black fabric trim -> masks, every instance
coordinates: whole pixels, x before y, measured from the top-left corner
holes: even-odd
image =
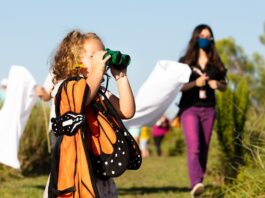
[[[53,189],[57,189],[58,173],[59,166],[60,152],[60,146],[63,139],[63,136],[59,136],[61,137],[58,137],[54,148],[53,151],[51,158],[51,167],[50,180],[48,190],[48,196],[49,198],[53,198],[56,197],[53,193]]]
[[[140,168],[142,161],[141,153],[137,143],[136,143],[134,139],[131,135],[127,129],[124,125],[121,119],[109,100],[105,94],[100,90],[99,89],[99,94],[103,96],[104,98],[104,103],[106,106],[108,111],[106,115],[109,117],[107,118],[111,120],[114,119],[110,116],[113,116],[116,122],[117,120],[118,124],[118,130],[123,130],[120,132],[125,133],[126,131],[127,135],[125,136],[124,134],[124,137],[127,143],[129,150],[130,153],[129,158],[129,163],[127,169],[136,170]],[[136,163],[136,161],[138,162],[140,163]]]
[[[63,190],[59,190],[53,189],[52,190],[53,195],[57,197],[58,196],[63,195],[69,193],[75,192],[76,191],[75,187],[71,187]]]

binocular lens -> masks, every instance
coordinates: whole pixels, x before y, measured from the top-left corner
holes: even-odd
[[[123,54],[122,57],[123,63],[126,67],[127,66],[129,65],[131,60],[129,55],[127,55]]]

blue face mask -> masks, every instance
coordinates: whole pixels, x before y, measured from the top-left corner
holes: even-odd
[[[205,50],[205,51],[209,50],[209,49],[211,42],[209,39],[205,38],[198,38],[197,42],[199,47],[200,48]]]

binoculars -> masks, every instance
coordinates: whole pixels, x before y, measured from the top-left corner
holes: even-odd
[[[108,49],[105,49],[107,52],[104,57],[104,58],[109,55],[111,55],[111,58],[107,61],[107,65],[110,67],[112,67],[118,70],[121,70],[127,68],[127,67],[130,63],[131,58],[130,57],[129,55],[125,54],[123,54],[119,51],[114,51],[107,48]]]

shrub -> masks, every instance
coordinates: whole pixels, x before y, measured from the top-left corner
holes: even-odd
[[[221,94],[217,94],[217,110],[216,129],[218,137],[219,142],[225,157],[224,170],[225,181],[227,182],[231,181],[236,177],[240,167],[244,162],[244,150],[243,146],[244,128],[246,120],[246,116],[249,105],[249,96],[248,85],[243,79],[241,82],[238,82],[237,86],[233,88],[228,87],[228,89],[225,93]]]
[[[225,194],[229,197],[239,197],[239,195],[244,198],[244,197],[248,198],[249,197],[264,197],[265,187],[264,183],[265,179],[265,163],[264,165],[265,157],[265,151],[264,146],[252,145],[246,145],[248,150],[251,150],[251,156],[249,156],[248,160],[248,164],[240,169],[240,171],[236,179],[234,180],[232,185],[230,185],[226,186],[225,190]],[[265,145],[265,139],[263,139],[263,145]]]
[[[21,163],[21,170],[24,175],[40,174],[47,173],[50,169],[50,155],[48,151],[47,136],[47,120],[45,119],[49,113],[49,108],[43,106],[43,103],[37,103],[33,108],[31,114],[29,118],[23,134],[20,141],[19,155],[19,159]]]
[[[180,128],[171,128],[169,132],[166,136],[165,141],[166,142],[169,144],[168,151],[168,155],[171,156],[176,156],[184,154],[185,144],[182,132]]]

